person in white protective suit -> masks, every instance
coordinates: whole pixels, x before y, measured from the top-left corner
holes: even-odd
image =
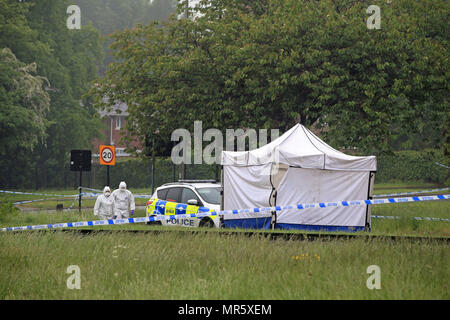
[[[122,181],[119,185],[119,189],[116,189],[112,194],[114,210],[114,216],[118,219],[129,218],[129,209],[132,216],[134,214],[135,206],[135,202],[133,194],[127,189],[126,183]]]
[[[97,197],[94,208],[94,214],[95,216],[99,216],[101,220],[112,219],[113,217],[113,200],[111,196],[111,191],[109,187],[105,185],[103,192],[103,194]]]

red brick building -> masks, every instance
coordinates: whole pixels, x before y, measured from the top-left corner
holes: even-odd
[[[92,155],[98,157],[99,149],[99,145],[112,145],[116,147],[116,157],[123,157],[132,156],[125,151],[128,148],[135,148],[140,151],[142,149],[142,145],[135,139],[130,139],[133,141],[126,145],[122,138],[128,134],[126,127],[128,115],[128,107],[126,103],[118,102],[107,110],[102,110],[98,112],[106,128],[101,131],[104,137],[103,139],[94,138],[92,142]]]

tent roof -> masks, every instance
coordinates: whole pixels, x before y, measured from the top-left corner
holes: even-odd
[[[356,171],[376,171],[376,156],[351,156],[334,149],[328,145],[301,124],[297,124],[281,136],[270,143],[260,148],[249,151],[222,151],[221,164],[233,166],[252,166],[263,165],[271,163],[278,163],[296,167],[316,169]]]

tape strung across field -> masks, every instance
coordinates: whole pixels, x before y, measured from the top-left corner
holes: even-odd
[[[359,200],[331,202],[304,204],[246,209],[203,212],[192,214],[164,215],[159,215],[148,217],[143,217],[123,219],[98,220],[39,225],[2,228],[1,231],[10,231],[31,230],[46,229],[65,228],[107,225],[113,225],[152,222],[170,219],[187,218],[202,218],[207,216],[228,215],[232,215],[242,213],[257,213],[270,211],[280,211],[290,209],[296,209],[301,210],[313,208],[342,207],[389,204],[444,200],[450,199],[450,193],[443,195],[439,195],[416,197],[394,198],[366,200]],[[450,221],[450,219],[430,218],[421,218],[417,217],[417,219],[437,221]],[[159,204],[156,206],[165,206],[165,204]],[[383,216],[371,216],[374,218]]]
[[[450,186],[445,188],[423,190],[407,192],[398,193],[382,194],[378,194],[373,196],[374,199],[391,197],[396,196],[411,195],[418,194],[431,193],[450,190]],[[54,197],[73,198],[76,200],[80,197],[80,194],[64,195],[52,194],[36,193],[32,193],[16,191],[0,190],[0,193],[14,194],[27,195],[34,195]],[[81,196],[85,198],[91,198],[96,197],[102,194],[101,190],[84,187],[81,188],[92,191],[100,191],[98,192],[89,192],[91,193],[83,192],[82,191]],[[58,199],[51,199],[48,198],[44,199],[40,199],[20,201],[14,202],[13,205],[18,205],[36,202],[39,202],[53,200],[60,200]],[[135,194],[134,197],[137,198],[149,198],[153,195],[141,194]]]
[[[56,194],[34,193],[22,192],[16,191],[0,190],[0,193],[12,194],[21,195],[27,195],[42,196],[55,197],[53,198],[38,199],[30,200],[18,201],[13,203],[13,205],[18,205],[32,203],[36,202],[51,201],[59,200],[59,198],[75,198],[75,202],[80,196],[80,194],[62,195]],[[102,192],[92,192],[88,193],[86,192],[82,192],[81,195],[82,198],[93,198],[103,194]],[[141,194],[137,194],[133,196],[136,198],[150,198],[152,195]],[[95,191],[100,191],[100,190],[88,188],[83,187],[82,189],[85,189]]]
[[[447,188],[433,189],[425,190],[406,192],[398,193],[382,194],[378,194],[373,196],[373,198],[384,198],[388,197],[395,196],[412,195],[415,194],[432,193],[437,192],[450,190],[450,187],[445,187]]]
[[[442,218],[424,217],[413,217],[411,218],[415,220],[426,221],[444,221],[449,222],[450,220],[450,219]],[[388,219],[401,219],[401,217],[399,216],[386,216],[372,215],[371,218]]]
[[[444,168],[449,169],[450,169],[450,167],[439,163],[437,162],[435,162],[435,164]]]
[[[14,194],[25,195],[36,195],[43,196],[60,197],[72,197],[76,194],[70,195],[65,194],[67,195],[52,194],[36,193],[32,193],[16,191],[0,190],[0,193]]]

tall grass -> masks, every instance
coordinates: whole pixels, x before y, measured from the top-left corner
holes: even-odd
[[[362,240],[302,242],[295,241],[273,240],[258,236],[249,237],[241,235],[167,233],[157,234],[94,234],[86,236],[56,232],[34,232],[30,233],[0,233],[0,299],[449,299],[449,245],[431,241],[416,243],[401,241],[394,243],[384,240],[376,240],[368,242]],[[378,265],[381,270],[381,290],[369,290],[365,285],[369,276],[366,272],[368,265]],[[81,289],[68,289],[66,283],[69,276],[66,272],[69,265],[78,265],[81,273]]]

